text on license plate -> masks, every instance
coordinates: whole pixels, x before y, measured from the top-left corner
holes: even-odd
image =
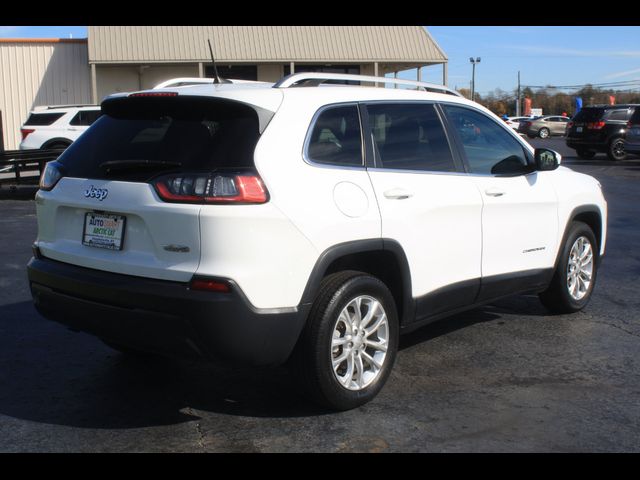
[[[121,215],[91,212],[87,212],[85,216],[84,229],[82,243],[87,246],[115,250],[121,250],[123,245],[123,240],[126,217]]]

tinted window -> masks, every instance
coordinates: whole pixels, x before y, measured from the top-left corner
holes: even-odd
[[[611,120],[626,121],[628,120],[630,116],[630,112],[627,108],[623,110],[612,110],[607,117],[608,120]]]
[[[59,158],[68,176],[83,178],[120,179],[135,181],[145,181],[158,174],[173,171],[209,171],[219,168],[253,168],[253,152],[259,136],[257,114],[251,107],[231,101],[195,99],[181,99],[152,98],[126,99],[117,101],[77,140]],[[119,166],[112,163],[120,161]]]
[[[591,122],[600,120],[604,113],[604,108],[593,108],[585,107],[578,112],[574,118],[574,122]]]
[[[69,123],[75,126],[89,126],[94,123],[97,119],[102,114],[100,110],[88,110],[86,111],[79,111]]]
[[[31,114],[25,123],[25,125],[30,126],[47,126],[52,124],[61,117],[66,114],[64,112],[58,113],[35,113]]]
[[[361,133],[358,109],[356,105],[329,107],[317,117],[311,132],[307,149],[307,155],[310,160],[317,163],[347,166],[359,166],[363,164],[361,144]]]
[[[636,108],[630,119],[631,122],[635,124],[640,124],[640,108]]]
[[[433,104],[375,104],[367,107],[376,150],[376,166],[384,168],[433,171],[452,171],[456,170],[445,132]]]
[[[457,132],[464,149],[471,173],[486,174],[517,174],[527,172],[531,170],[528,164],[523,147],[502,127],[486,115],[468,108],[448,105],[444,105],[443,107],[452,126]]]

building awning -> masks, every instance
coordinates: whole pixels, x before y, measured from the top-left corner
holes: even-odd
[[[221,63],[313,62],[318,63],[358,63],[379,62],[422,65],[446,63],[448,58],[423,26],[417,26],[88,26],[88,44],[89,64],[210,62],[210,55],[207,40],[211,40],[216,60]]]

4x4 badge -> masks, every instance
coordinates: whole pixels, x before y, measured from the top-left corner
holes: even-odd
[[[105,199],[108,195],[108,190],[106,189],[95,188],[92,184],[88,189],[83,192],[85,197],[90,198],[95,198],[101,201]]]

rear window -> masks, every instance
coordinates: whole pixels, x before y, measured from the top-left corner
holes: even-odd
[[[599,121],[602,117],[605,110],[602,108],[593,108],[585,107],[578,112],[574,118],[574,122],[588,122]]]
[[[56,113],[32,113],[29,117],[25,123],[25,126],[47,126],[52,124],[60,118],[65,115],[65,112],[60,112]]]
[[[187,97],[176,98],[129,98],[106,101],[103,105],[103,115],[77,140],[57,160],[63,164],[65,175],[73,177],[133,181],[147,181],[160,173],[212,171],[218,169],[245,169],[254,167],[253,154],[259,135],[259,123],[256,111],[248,105],[228,100]]]

